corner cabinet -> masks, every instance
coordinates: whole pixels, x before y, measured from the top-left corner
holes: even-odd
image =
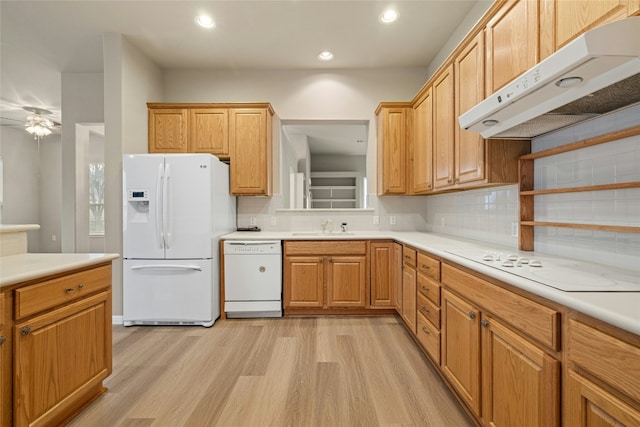
[[[377,191],[378,195],[398,195],[407,193],[408,160],[407,155],[410,135],[412,108],[410,103],[400,103],[386,102],[380,104],[376,110],[377,140],[377,180],[378,186]]]
[[[230,150],[230,179],[231,193],[237,195],[249,195],[270,196],[272,180],[272,126],[273,110],[268,106],[261,108],[235,108],[230,110],[229,120]]]
[[[66,422],[94,399],[106,391],[101,382],[112,372],[111,305],[111,265],[107,264],[73,272],[57,277],[25,283],[3,293],[12,302],[11,317],[13,364],[11,371],[13,383],[12,393],[13,399],[12,415],[6,416],[4,403],[11,400],[4,397],[7,389],[2,387],[3,400],[2,425],[11,425],[6,421],[12,417],[13,426],[58,425]],[[3,365],[0,379],[6,380],[5,357],[11,349],[0,349]]]

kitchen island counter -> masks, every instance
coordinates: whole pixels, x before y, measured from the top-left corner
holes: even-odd
[[[517,249],[499,245],[432,233],[408,231],[356,231],[345,233],[337,232],[329,233],[297,231],[273,231],[269,232],[235,232],[222,236],[223,240],[369,240],[390,239],[433,254],[450,261],[567,307],[608,323],[640,336],[640,275],[603,265],[599,267],[603,273],[615,275],[620,273],[638,278],[638,292],[567,292],[481,264],[450,252],[475,250],[479,253],[488,252],[517,253]],[[574,261],[577,274],[582,266],[594,266],[593,262]],[[527,256],[531,258],[541,255],[548,257],[550,255],[527,251]]]

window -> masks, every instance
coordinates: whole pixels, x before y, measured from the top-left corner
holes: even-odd
[[[91,163],[89,166],[89,234],[92,236],[104,236],[104,163]]]

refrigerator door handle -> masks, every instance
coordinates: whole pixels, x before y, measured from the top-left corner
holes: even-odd
[[[170,264],[165,264],[157,265],[152,264],[148,265],[140,265],[132,266],[130,270],[159,269],[164,269],[164,270],[168,269],[187,270],[202,271],[201,267],[197,265],[192,265]]]
[[[160,249],[164,248],[164,235],[163,231],[164,225],[162,224],[161,211],[163,205],[162,200],[159,200],[155,207],[155,217],[156,241]],[[156,194],[160,197],[162,191],[163,185],[163,163],[158,166],[157,180],[156,183]]]
[[[171,245],[172,235],[171,212],[171,203],[172,205],[171,196],[171,171],[170,164],[166,162],[165,171],[165,175],[163,193],[163,220],[165,249],[169,249]]]

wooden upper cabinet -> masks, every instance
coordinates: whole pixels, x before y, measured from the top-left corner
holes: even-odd
[[[231,193],[237,195],[256,195],[271,196],[272,160],[272,119],[273,111],[269,108],[236,108],[229,111],[230,165],[230,179]]]
[[[601,25],[621,19],[640,12],[640,0],[609,0],[587,1],[545,0],[541,0],[541,14],[540,18],[541,24],[540,41],[541,59],[545,58],[584,32]]]
[[[454,99],[454,71],[453,64],[449,64],[435,79],[433,85],[433,113],[434,163],[434,187],[438,189],[454,185],[454,128],[455,124]]]
[[[415,104],[413,113],[414,117],[414,128],[412,150],[412,190],[414,194],[420,194],[428,192],[433,189],[433,94],[432,87],[429,86]]]
[[[538,0],[507,0],[486,25],[486,51],[487,65],[486,70],[487,74],[486,85],[487,95],[490,95],[535,65],[539,60],[539,25]]]
[[[457,183],[462,184],[478,181],[485,179],[485,141],[479,133],[468,131],[459,126],[457,118],[482,101],[485,97],[484,83],[485,79],[484,67],[485,63],[484,58],[484,32],[479,32],[464,48],[454,60],[455,90],[455,112],[454,117],[455,123],[454,127],[455,131],[455,179]]]
[[[180,108],[174,109],[149,109],[148,114],[149,150],[150,153],[184,153],[188,152],[188,121],[189,119],[188,110]]]
[[[407,190],[407,158],[408,130],[410,122],[411,108],[409,103],[382,103],[376,111],[377,120],[378,174],[378,195],[405,194]]]
[[[189,110],[190,118],[190,152],[197,153],[210,153],[222,158],[229,158],[229,118],[228,109],[224,108],[199,108]]]

